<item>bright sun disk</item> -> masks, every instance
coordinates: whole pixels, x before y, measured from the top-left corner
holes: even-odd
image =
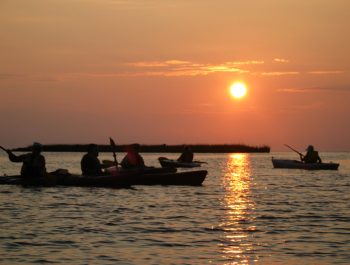
[[[238,99],[244,97],[246,95],[247,91],[245,84],[241,82],[235,82],[230,88],[230,92],[233,97]]]

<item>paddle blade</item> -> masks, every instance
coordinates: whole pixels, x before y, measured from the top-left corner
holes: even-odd
[[[110,144],[112,147],[116,147],[116,145],[113,139],[111,137],[109,138],[110,140]]]

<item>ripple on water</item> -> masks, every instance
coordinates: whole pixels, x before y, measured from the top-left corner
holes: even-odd
[[[135,190],[96,189],[90,188],[26,188],[11,186],[0,186],[0,224],[1,228],[0,241],[0,255],[3,264],[34,264],[38,263],[89,264],[320,264],[347,264],[350,259],[350,226],[350,173],[344,169],[350,168],[350,155],[341,153],[343,166],[339,172],[310,172],[272,169],[270,154],[201,154],[197,159],[209,162],[205,167],[210,171],[203,187],[139,187]],[[51,154],[49,160],[73,166],[72,161],[79,161],[79,154]],[[146,162],[156,160],[158,154],[145,154]],[[338,154],[332,154],[332,158],[335,162]],[[56,162],[55,166],[60,167],[60,163]]]

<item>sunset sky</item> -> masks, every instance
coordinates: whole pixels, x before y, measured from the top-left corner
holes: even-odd
[[[91,143],[108,144],[110,135],[119,144],[138,142],[142,144],[225,144],[270,145],[273,151],[289,151],[282,144],[289,144],[301,150],[311,143],[320,151],[350,151],[350,0],[219,0],[215,1],[171,0],[0,0],[0,7],[0,145],[7,147],[26,146],[37,140],[43,144],[64,143]],[[234,99],[229,92],[230,86],[237,81],[245,82],[248,92],[242,99]]]

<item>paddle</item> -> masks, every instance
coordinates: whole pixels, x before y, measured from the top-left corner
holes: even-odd
[[[7,149],[2,146],[0,146],[0,150],[1,149],[6,152],[6,153],[10,155],[11,151]]]
[[[116,158],[116,154],[115,149],[116,151],[116,145],[112,138],[110,136],[109,140],[110,138],[110,146],[111,144],[114,160],[115,166],[118,167],[118,163]]]
[[[102,164],[106,166],[106,167],[110,167],[115,166],[115,162],[111,160],[102,160]]]
[[[284,144],[284,145],[293,151],[299,154],[300,157],[302,158],[304,155],[290,146],[286,144]]]

